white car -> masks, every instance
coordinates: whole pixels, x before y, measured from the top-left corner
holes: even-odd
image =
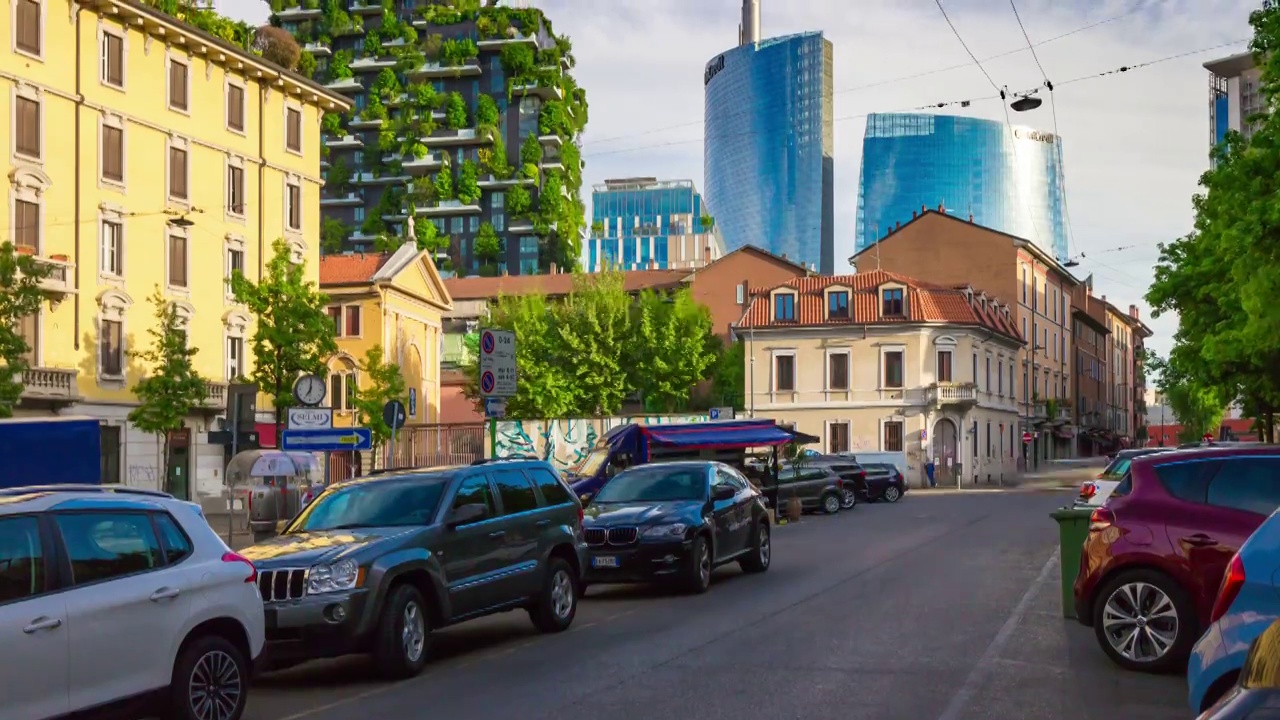
[[[230,550],[208,524],[198,506],[161,493],[89,485],[35,487],[0,490],[0,692],[3,720],[41,720],[74,712],[94,716],[122,711],[125,717],[143,718],[158,714],[184,720],[237,720],[244,711],[253,667],[265,644],[265,620],[255,567],[248,560]]]
[[[1077,498],[1074,503],[1075,507],[1101,507],[1109,498],[1128,472],[1132,460],[1138,457],[1168,451],[1173,448],[1142,448],[1122,450],[1117,453],[1103,471],[1094,479],[1084,482]]]

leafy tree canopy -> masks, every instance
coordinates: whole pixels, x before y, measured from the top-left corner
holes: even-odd
[[[51,267],[38,261],[31,255],[18,252],[13,242],[0,242],[0,360],[6,369],[0,376],[0,418],[10,418],[24,391],[23,372],[29,367],[28,356],[32,349],[25,340],[20,330],[22,322],[38,313],[46,300],[39,283],[51,273]]]
[[[407,401],[407,390],[400,366],[385,359],[383,348],[378,344],[367,350],[365,357],[359,364],[362,377],[361,385],[355,393],[355,408],[359,417],[359,424],[370,429],[375,446],[382,447],[391,437],[391,428],[383,421],[383,408],[388,401],[395,400]]]

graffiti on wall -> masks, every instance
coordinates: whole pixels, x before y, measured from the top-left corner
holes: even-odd
[[[646,425],[705,422],[709,420],[709,414],[701,414],[534,420],[519,420],[499,421],[496,425],[496,457],[534,456],[546,459],[561,470],[574,466],[589,454],[599,438],[615,427],[631,423]]]

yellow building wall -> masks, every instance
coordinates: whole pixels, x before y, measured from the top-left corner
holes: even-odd
[[[276,238],[286,237],[311,282],[318,282],[321,105],[334,99],[315,94],[285,95],[285,83],[272,79],[264,89],[252,59],[215,48],[204,55],[187,49],[209,44],[171,29],[160,35],[156,24],[182,25],[161,15],[147,21],[151,31],[82,9],[76,13],[66,0],[45,0],[42,61],[14,52],[11,4],[0,15],[0,149],[5,167],[0,222],[7,238],[14,234],[13,199],[21,184],[38,184],[42,216],[41,256],[69,263],[75,292],[55,297],[40,313],[36,367],[77,371],[74,390],[80,401],[62,412],[101,416],[107,423],[125,426],[126,444],[134,441],[123,417],[136,401],[131,389],[148,370],[127,356],[124,382],[98,377],[98,324],[106,306],[119,305],[126,352],[149,348],[156,310],[148,300],[156,287],[166,288],[169,220],[187,217],[188,288],[164,291],[190,317],[188,331],[198,371],[217,386],[228,381],[227,335],[244,335],[245,375],[252,371],[252,318],[228,296],[228,249],[242,249],[245,274],[256,280]],[[35,92],[41,101],[42,162],[33,164],[14,156],[14,103],[17,92]],[[100,125],[103,121],[124,127],[124,184],[120,187],[100,180]],[[115,280],[100,272],[101,226],[105,214],[117,218],[123,227],[123,277]],[[124,34],[124,90],[100,83],[100,37],[105,30]],[[178,204],[167,197],[168,142],[183,141],[188,149],[188,202]],[[188,63],[189,112],[168,108],[168,59]],[[241,133],[227,127],[226,89],[229,78],[245,87],[245,128]],[[233,161],[244,167],[244,215],[228,214],[227,167]],[[286,177],[302,187],[302,230],[293,234],[285,228]],[[302,153],[289,152],[285,142],[285,109],[288,105],[302,111]],[[212,411],[222,396],[219,389],[209,403]],[[207,430],[208,414],[195,429]],[[47,407],[27,411],[47,414]]]

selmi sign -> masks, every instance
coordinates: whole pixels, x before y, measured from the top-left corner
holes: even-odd
[[[714,60],[709,63],[706,68],[704,74],[704,86],[708,84],[718,73],[724,69],[725,65],[725,60],[724,55],[720,55]]]

